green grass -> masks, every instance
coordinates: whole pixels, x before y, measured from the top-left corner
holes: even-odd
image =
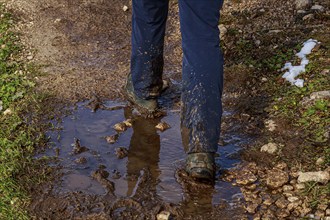
[[[0,6],[0,97],[0,219],[29,219],[26,207],[29,203],[28,186],[32,184],[36,184],[41,181],[41,177],[32,168],[36,166],[36,161],[32,157],[35,148],[39,143],[44,143],[45,139],[42,130],[42,126],[38,125],[36,118],[43,111],[39,108],[42,97],[38,97],[33,92],[34,82],[29,78],[32,78],[32,74],[26,64],[18,58],[22,55],[18,37],[10,29],[14,23],[11,16],[1,4]]]

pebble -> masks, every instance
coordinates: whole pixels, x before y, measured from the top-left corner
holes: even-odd
[[[28,60],[32,60],[34,58],[32,57],[34,56],[30,55],[26,57]]]
[[[291,196],[293,197],[288,197],[288,201],[292,203],[295,202],[299,201],[299,198],[297,197]]]
[[[297,190],[301,190],[305,189],[305,184],[301,183],[297,183],[299,184],[296,184],[296,188]]]
[[[170,125],[165,122],[161,122],[159,123],[154,127],[157,129],[161,131],[162,132],[170,128]]]
[[[126,157],[128,154],[128,150],[124,147],[120,147],[115,149],[115,153],[118,159],[122,159]]]
[[[126,11],[124,12],[128,11],[129,7],[128,9],[128,6],[124,5],[123,7],[123,11]]]
[[[169,220],[171,217],[171,213],[167,211],[163,211],[158,214],[157,215],[156,219],[159,220]]]
[[[118,141],[119,135],[117,134],[109,136],[106,137],[106,141],[110,144],[112,144],[116,143],[117,139]]]
[[[293,186],[289,185],[284,185],[283,187],[283,191],[291,191],[295,188]]]
[[[269,188],[275,189],[281,187],[288,182],[289,178],[289,177],[288,173],[281,170],[274,169],[267,172],[267,174],[266,183]]]
[[[269,143],[267,144],[262,146],[260,151],[262,152],[266,152],[270,154],[274,154],[278,149],[278,148],[277,144],[273,143]]]
[[[323,157],[321,157],[316,160],[316,165],[319,166],[325,163],[323,162],[325,161]]]
[[[326,9],[321,5],[313,5],[311,8],[311,10],[314,10],[322,12]]]
[[[305,21],[310,20],[314,18],[314,14],[307,14],[309,15],[305,15],[302,19]]]
[[[224,26],[226,25],[220,24],[218,27],[220,31],[220,37],[221,39],[224,38],[227,32],[227,28]]]
[[[310,0],[297,0],[295,1],[296,5],[296,9],[304,9],[308,7],[312,4],[312,1]]]
[[[123,132],[127,130],[127,125],[126,127],[125,123],[121,122],[122,123],[118,123],[113,126],[114,130],[116,130],[118,132]]]
[[[255,213],[258,206],[259,205],[255,203],[251,203],[249,204],[245,207],[245,208],[248,213],[253,214]]]
[[[241,185],[246,185],[254,183],[256,180],[257,182],[257,178],[254,174],[250,173],[245,173],[247,174],[244,174],[238,177],[238,179],[236,179],[236,182]]]
[[[128,119],[122,122],[128,127],[132,127],[133,120],[132,119]]]
[[[316,172],[299,172],[298,182],[301,183],[310,182],[314,182],[323,183],[325,184],[329,181],[330,177],[329,172],[325,171],[320,171]]]
[[[287,201],[284,197],[280,197],[275,203],[276,206],[281,209],[285,209],[289,203],[288,200]]]
[[[9,109],[6,109],[3,113],[4,116],[9,115],[13,114],[12,113],[11,109],[7,108]]]

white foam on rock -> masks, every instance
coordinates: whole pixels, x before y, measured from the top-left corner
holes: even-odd
[[[303,45],[303,47],[300,52],[295,55],[300,58],[301,62],[299,66],[293,66],[291,62],[287,62],[282,69],[283,70],[288,70],[283,74],[282,78],[284,78],[288,81],[293,85],[295,85],[299,87],[303,87],[304,83],[304,79],[295,79],[299,74],[305,72],[306,70],[306,65],[308,65],[309,61],[306,56],[310,54],[315,46],[320,43],[318,41],[313,39],[308,39]]]

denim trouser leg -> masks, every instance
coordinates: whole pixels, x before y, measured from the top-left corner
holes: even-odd
[[[164,40],[169,0],[133,0],[132,31],[132,43],[131,66],[131,71],[133,84],[136,95],[145,99],[153,98],[159,95],[159,93],[162,87],[162,76],[164,61],[163,56]]]
[[[213,153],[217,151],[218,141],[220,133],[220,129],[222,109],[221,99],[223,86],[223,57],[220,48],[219,30],[218,26],[220,15],[220,11],[222,4],[222,0],[179,0],[180,17],[182,38],[183,56],[183,66],[182,79],[183,83],[182,98],[181,125],[182,137],[187,153],[195,153],[206,152]]]
[[[183,84],[182,97],[182,110],[181,115],[182,135],[183,141],[188,153],[201,152],[216,152],[220,131],[221,116],[222,112],[221,101],[223,78],[223,58],[220,49],[220,45],[218,25],[220,15],[219,11],[222,5],[222,0],[179,0],[183,54],[183,61],[182,80]],[[163,55],[165,29],[168,11],[168,0],[133,0],[132,35],[131,73],[135,92],[139,97],[148,99],[158,95],[162,85]]]

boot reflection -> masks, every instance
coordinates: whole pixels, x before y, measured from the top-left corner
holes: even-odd
[[[127,169],[127,175],[139,177],[141,173],[141,171],[146,170],[150,171],[150,179],[147,180],[151,182],[145,185],[151,188],[147,189],[149,192],[156,193],[156,188],[160,171],[158,165],[159,161],[160,145],[160,137],[157,132],[155,126],[159,123],[160,119],[147,119],[140,117],[134,117],[133,127],[133,134],[131,138],[128,156]],[[134,191],[136,187],[138,182],[138,178],[131,178],[128,182],[128,187],[127,196],[133,196],[135,192]],[[125,111],[126,117],[130,117],[130,113]]]
[[[191,187],[191,189],[186,189],[184,196],[184,199],[182,203],[182,207],[184,214],[184,216],[189,217],[189,216],[194,217],[199,217],[208,216],[206,215],[212,213],[213,208],[212,201],[214,192],[214,188],[211,186],[205,188],[201,189],[199,188]]]

